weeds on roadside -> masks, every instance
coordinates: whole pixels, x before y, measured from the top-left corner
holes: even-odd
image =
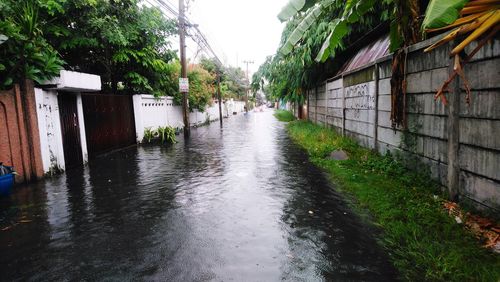
[[[311,161],[328,172],[341,191],[353,198],[353,208],[361,212],[368,212],[376,225],[381,228],[383,234],[379,239],[380,244],[387,250],[393,263],[398,269],[403,280],[412,281],[497,281],[500,277],[500,256],[482,248],[477,240],[443,211],[443,196],[436,183],[432,182],[428,176],[415,170],[411,171],[399,162],[396,157],[390,154],[383,156],[360,146],[350,139],[343,137],[331,130],[305,121],[296,121],[288,124],[287,128],[291,137],[309,153]],[[326,158],[332,151],[342,149],[349,155],[349,160],[337,161]]]
[[[288,122],[292,121],[296,119],[292,112],[284,110],[276,110],[274,114],[275,117],[280,121],[284,122]]]

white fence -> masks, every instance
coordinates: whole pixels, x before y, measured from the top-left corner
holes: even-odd
[[[134,95],[133,99],[134,103],[134,110],[136,131],[137,141],[141,143],[144,136],[144,130],[147,128],[157,128],[160,126],[169,126],[177,128],[183,128],[183,120],[182,107],[174,104],[172,97],[166,97],[156,98],[152,95],[142,94],[140,95]],[[204,112],[195,111],[190,113],[190,126],[196,126],[209,121],[219,120],[219,114],[218,101],[215,101],[213,105],[209,107],[208,106]],[[229,100],[224,103],[222,109],[224,117],[230,117],[234,112],[238,113],[243,112],[245,103],[241,101],[237,101]]]

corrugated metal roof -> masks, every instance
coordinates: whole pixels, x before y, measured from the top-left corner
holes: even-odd
[[[389,46],[390,42],[389,35],[386,35],[373,42],[359,50],[350,60],[346,62],[339,72],[339,74],[357,69],[363,66],[374,62],[378,59],[383,57],[389,54]]]

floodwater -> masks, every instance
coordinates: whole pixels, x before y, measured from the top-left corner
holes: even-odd
[[[10,198],[0,200],[0,280],[96,280],[127,281],[131,280],[190,281],[392,281],[396,275],[385,254],[376,244],[372,231],[350,209],[345,201],[328,182],[322,172],[309,163],[305,152],[291,142],[285,131],[284,124],[277,121],[270,111],[230,117],[221,129],[218,122],[193,130],[191,140],[170,147],[148,146],[129,149],[93,160],[87,168],[69,171],[65,174],[27,187],[18,187]]]

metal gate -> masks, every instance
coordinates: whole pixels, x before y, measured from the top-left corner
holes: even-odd
[[[59,92],[58,95],[58,100],[62,134],[63,142],[63,148],[66,168],[81,166],[83,163],[80,135],[80,131],[78,117],[76,96],[69,93]]]
[[[136,140],[135,123],[132,96],[124,95],[88,94],[82,94],[82,100],[84,112],[85,127],[89,157],[92,157],[135,144]]]

